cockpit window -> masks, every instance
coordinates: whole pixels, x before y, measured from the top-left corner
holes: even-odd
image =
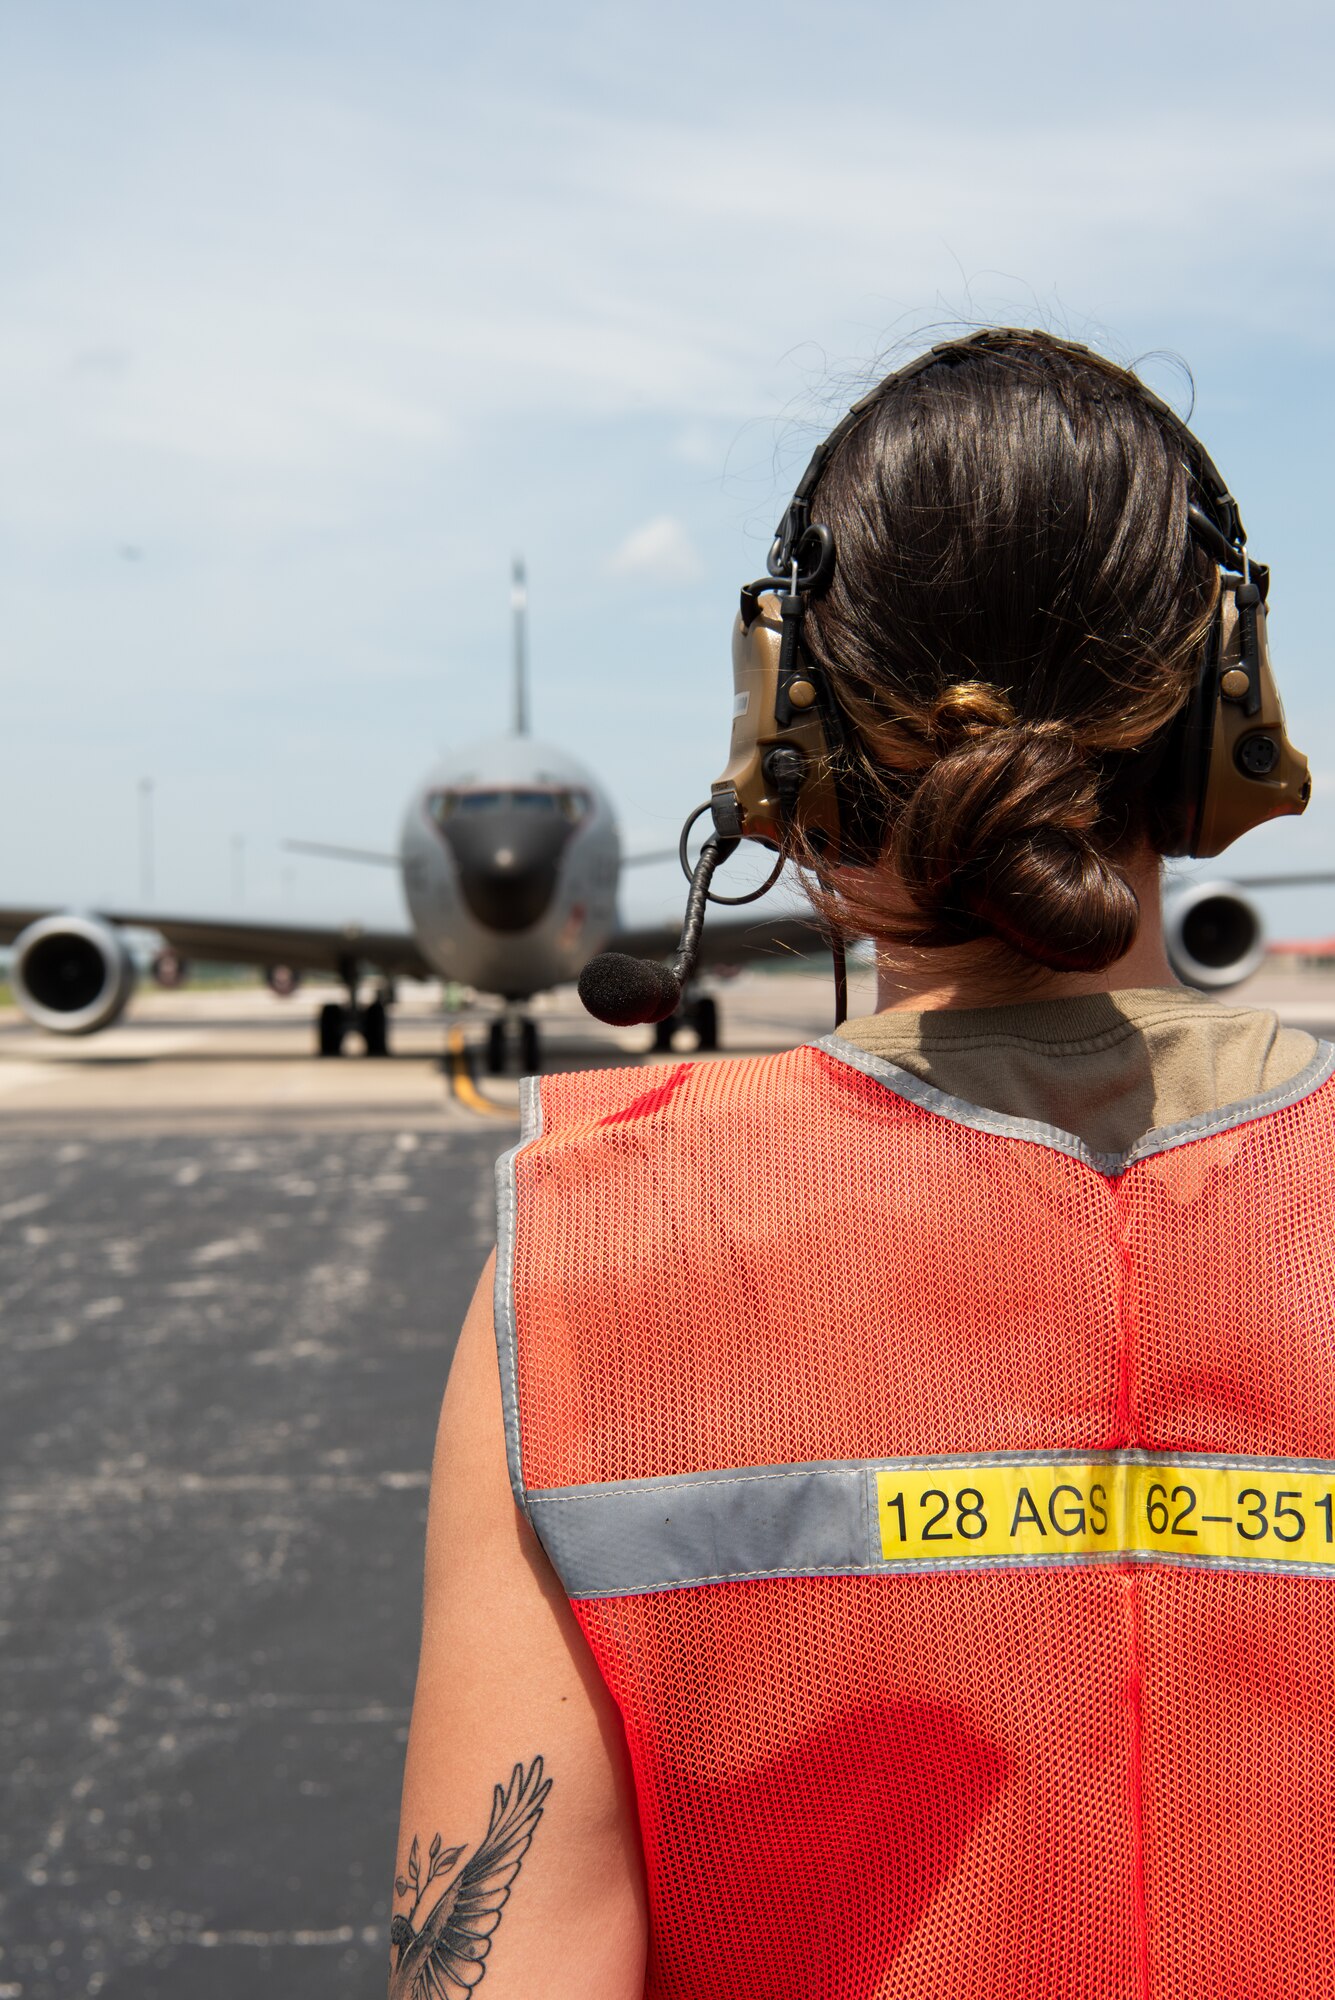
[[[554,790],[534,788],[499,788],[470,790],[444,790],[431,793],[426,801],[430,817],[440,826],[457,814],[470,814],[491,811],[511,811],[558,813],[575,825],[587,815],[590,805],[589,794],[579,790]]]

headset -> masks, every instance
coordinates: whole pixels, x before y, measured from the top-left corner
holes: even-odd
[[[730,756],[706,806],[695,809],[683,830],[681,848],[691,887],[680,943],[670,967],[609,952],[590,960],[579,982],[580,995],[589,1012],[620,1025],[663,1020],[675,1011],[693,970],[708,901],[749,902],[772,885],[798,841],[819,866],[874,864],[883,846],[884,826],[871,789],[860,779],[856,732],[802,638],[806,610],[834,576],[837,554],[831,529],[812,517],[812,496],[831,456],[885,394],[932,366],[1010,342],[1011,329],[988,329],[933,347],[857,401],[814,453],[779,524],[763,578],[744,586],[733,634],[734,696]],[[1179,444],[1188,478],[1188,530],[1220,569],[1220,592],[1192,694],[1172,726],[1145,751],[1145,783],[1152,786],[1161,851],[1174,856],[1211,857],[1268,820],[1305,811],[1312,790],[1307,760],[1289,741],[1267,644],[1268,568],[1249,559],[1240,509],[1205,449],[1168,405],[1140,384],[1139,394]],[[709,889],[714,872],[745,838],[777,851],[778,859],[768,881],[748,897],[716,898]],[[692,871],[686,861],[686,835],[706,811],[714,826]],[[844,1016],[846,989],[842,947],[835,939],[836,1017]]]

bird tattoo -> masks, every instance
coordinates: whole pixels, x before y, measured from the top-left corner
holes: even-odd
[[[507,1787],[495,1786],[488,1832],[472,1856],[444,1888],[417,1929],[413,1921],[433,1883],[453,1868],[466,1848],[443,1849],[439,1833],[432,1839],[424,1872],[418,1839],[414,1837],[405,1874],[395,1880],[397,1897],[416,1891],[416,1900],[407,1914],[394,1914],[389,1930],[393,1954],[388,2000],[446,2000],[476,1987],[483,1979],[494,1933],[542,1813],[552,1780],[543,1778],[543,1759],[537,1756],[528,1770],[516,1763]]]

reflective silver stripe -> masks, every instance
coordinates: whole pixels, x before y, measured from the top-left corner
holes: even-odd
[[[497,1246],[494,1286],[494,1322],[498,1353],[506,1448],[511,1484],[518,1505],[527,1512],[521,1458],[517,1363],[517,1332],[514,1295],[514,1269],[517,1208],[515,1165],[519,1152],[542,1134],[542,1107],[539,1077],[527,1076],[520,1082],[520,1136],[515,1146],[500,1156],[496,1164]]]
[[[1168,1126],[1151,1129],[1123,1153],[1098,1153],[1075,1135],[1045,1123],[997,1112],[942,1091],[889,1061],[873,1055],[836,1033],[816,1039],[808,1045],[883,1084],[891,1093],[969,1129],[1026,1140],[1075,1158],[1105,1177],[1115,1178],[1139,1161],[1171,1149],[1256,1120],[1294,1104],[1319,1089],[1335,1072],[1335,1045],[1318,1041],[1317,1055],[1292,1078],[1254,1096]]]
[[[871,1537],[868,1467],[857,1462],[690,1473],[658,1480],[626,1481],[528,1493],[529,1515],[570,1597],[605,1597],[750,1577],[850,1572],[867,1568]]]
[[[1245,1477],[1321,1479],[1335,1498],[1335,1462],[1225,1454],[1123,1451],[1004,1452],[736,1468],[528,1492],[529,1515],[571,1599],[604,1598],[775,1577],[907,1573],[1137,1562],[1335,1577],[1335,1549],[1308,1563],[1292,1548],[1280,1559],[1259,1553],[1216,1555],[1185,1541],[1150,1549],[1119,1546],[1069,1553],[1052,1533],[1040,1552],[973,1554],[957,1536],[950,1553],[923,1559],[884,1555],[878,1516],[878,1476],[920,1473],[946,1481],[973,1468],[1149,1468]],[[1308,1519],[1313,1547],[1332,1531],[1321,1499]],[[1295,1518],[1288,1514],[1270,1548],[1289,1540]]]

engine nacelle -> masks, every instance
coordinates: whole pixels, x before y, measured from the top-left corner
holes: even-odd
[[[1196,883],[1169,894],[1165,909],[1165,938],[1169,959],[1177,976],[1186,984],[1207,991],[1219,991],[1239,984],[1258,970],[1265,957],[1265,934],[1262,919],[1254,904],[1237,888],[1226,882]]]
[[[135,985],[136,968],[121,934],[98,917],[62,914],[42,918],[27,927],[15,941],[9,977],[17,1004],[33,1023],[51,1032],[68,1035],[89,1035],[114,1023],[124,1011]]]

